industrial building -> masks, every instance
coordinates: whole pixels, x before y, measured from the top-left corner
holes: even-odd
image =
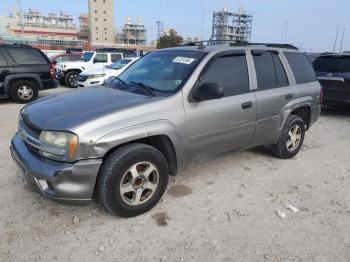
[[[119,34],[117,36],[118,43],[125,45],[146,45],[147,36],[147,32],[144,25],[141,17],[138,18],[136,23],[133,23],[131,18],[129,16],[127,22],[122,29],[122,32]]]
[[[226,40],[240,42],[250,42],[251,36],[253,17],[250,15],[248,15],[242,6],[237,12],[232,12],[225,8],[221,11],[214,11],[213,16],[212,33],[211,40],[218,40],[217,44],[221,40]]]
[[[94,46],[109,46],[114,45],[116,41],[115,36],[115,28],[114,5],[114,0],[89,0],[89,22],[90,40],[90,44]]]
[[[40,12],[29,9],[27,12],[17,12],[8,16],[0,16],[0,22],[1,26],[0,31],[0,41],[7,43],[17,43],[41,46],[59,46],[80,47],[84,47],[84,41],[78,40],[78,27],[74,24],[72,15],[60,12],[60,14],[54,13],[49,13],[45,16]]]

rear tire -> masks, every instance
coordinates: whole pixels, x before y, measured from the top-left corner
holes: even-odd
[[[79,72],[77,71],[71,71],[67,73],[65,77],[65,84],[70,88],[77,88],[77,78],[79,74]]]
[[[298,116],[294,115],[289,115],[287,119],[278,142],[271,146],[272,153],[277,157],[283,159],[287,159],[292,158],[297,155],[301,148],[302,147],[305,135],[305,124],[302,119]]]
[[[137,143],[133,143],[122,147],[113,152],[104,162],[100,170],[97,181],[97,189],[98,197],[101,203],[110,213],[123,217],[133,217],[144,213],[150,210],[158,203],[165,191],[168,183],[169,170],[167,162],[165,158],[161,152],[154,148],[145,144]]]
[[[33,81],[27,80],[19,80],[14,82],[13,82],[11,86],[10,87],[10,94],[13,101],[17,103],[21,103],[22,104],[31,102],[37,99],[38,95],[38,88]]]

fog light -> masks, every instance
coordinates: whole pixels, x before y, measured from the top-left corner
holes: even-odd
[[[48,188],[49,187],[47,181],[45,180],[41,180],[39,179],[37,180],[42,190],[46,191]]]

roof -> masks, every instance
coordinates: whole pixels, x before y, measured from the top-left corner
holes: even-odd
[[[293,51],[295,52],[299,50],[296,46],[289,44],[267,43],[249,43],[243,42],[221,41],[202,41],[198,42],[190,43],[172,48],[168,48],[165,50],[172,50],[193,51],[197,51],[208,53],[212,52],[225,51],[241,49],[248,48],[253,49],[251,48],[271,50],[278,49],[282,49],[286,51]],[[206,46],[205,43],[209,43]]]

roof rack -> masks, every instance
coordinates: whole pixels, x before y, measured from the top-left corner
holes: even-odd
[[[254,43],[244,42],[240,42],[229,40],[206,40],[204,41],[192,42],[181,45],[182,46],[197,46],[201,49],[203,49],[207,46],[223,45],[236,46],[255,46],[253,45],[279,48],[283,48],[295,50],[300,50],[295,46],[290,44],[270,43]]]

